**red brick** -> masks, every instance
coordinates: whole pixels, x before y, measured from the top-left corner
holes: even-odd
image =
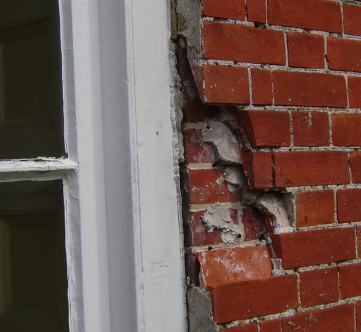
[[[344,31],[346,34],[355,35],[361,35],[361,28],[360,24],[361,20],[361,7],[347,4],[343,4],[343,15],[344,27]]]
[[[272,270],[271,258],[268,249],[264,246],[259,247],[232,248],[220,249],[216,249],[199,253],[198,257],[204,281],[206,287],[215,287],[221,284],[227,284],[249,280],[253,280],[271,278]]]
[[[215,157],[212,148],[209,144],[204,144],[202,134],[200,129],[191,129],[183,131],[185,154],[185,160],[189,163],[215,163]]]
[[[318,310],[314,310],[299,314],[293,317],[283,320],[283,332],[295,332],[293,331],[302,332],[354,332],[354,309],[352,303],[335,307]]]
[[[303,267],[313,265],[326,264],[355,258],[355,233],[353,228],[337,228],[333,229],[315,230],[291,233],[277,234],[273,236],[273,244],[277,257],[282,258],[284,269]]]
[[[324,40],[323,36],[313,34],[297,33],[290,32],[288,35],[288,53],[289,65],[292,67],[320,68],[325,68],[325,59]]]
[[[339,275],[340,285],[341,297],[344,298],[359,296],[361,295],[361,277],[360,279],[361,271],[361,265],[359,262],[358,264],[354,264],[339,266]]]
[[[240,199],[238,191],[234,192],[230,192],[227,184],[224,180],[224,171],[221,169],[189,169],[189,198],[191,204],[201,204],[223,202],[234,202]]]
[[[300,292],[301,304],[303,307],[307,307],[336,302],[339,300],[339,295],[338,274],[337,269],[333,268],[334,269],[328,269],[318,270],[306,272],[300,274]]]
[[[355,303],[356,315],[356,332],[361,332],[361,302],[357,302]]]
[[[285,65],[285,44],[283,32],[278,31],[259,29],[254,28],[237,24],[229,24],[214,22],[203,22],[203,51],[205,59],[213,59],[239,61],[252,63]]]
[[[184,95],[183,115],[183,119],[184,123],[188,122],[193,123],[201,122],[209,119],[214,118],[218,115],[219,111],[217,106],[210,105],[206,105],[202,102],[198,96],[194,96],[192,99],[188,97],[186,91]],[[197,95],[196,91],[192,89],[192,94]]]
[[[286,187],[299,186],[320,185],[343,184],[349,183],[348,156],[346,153],[329,151],[299,151],[294,152],[279,152],[274,154],[275,176],[275,183],[276,187]]]
[[[248,21],[262,23],[266,23],[267,17],[267,15],[266,0],[247,0],[247,15]]]
[[[242,327],[238,327],[227,329],[223,329],[219,331],[221,332],[258,332],[258,328],[257,324],[249,324],[249,325]]]
[[[334,192],[331,190],[327,190],[325,191],[317,191],[297,193],[296,198],[296,222],[298,227],[304,227],[311,226],[334,223],[335,219],[335,207]]]
[[[210,65],[202,65],[200,74],[195,76],[198,82],[197,86],[200,92],[203,101],[207,103],[220,104],[249,104],[249,94],[248,73],[246,68]]]
[[[337,210],[338,218],[339,222],[352,222],[361,221],[361,189],[352,189],[350,190],[342,190],[337,192]]]
[[[286,276],[274,277],[267,279],[252,281],[246,281],[238,283],[219,285],[211,290],[214,314],[213,316],[216,323],[223,323],[235,320],[239,320],[281,312],[297,307],[297,277],[294,275],[288,275]],[[275,294],[277,294],[277,301],[275,301]]]
[[[332,130],[333,144],[339,146],[361,146],[361,133],[360,129],[361,123],[361,114],[332,114]]]
[[[251,70],[252,86],[252,101],[254,105],[273,105],[273,98],[272,75],[272,71],[268,70],[253,69]]]
[[[357,226],[356,229],[357,245],[356,243],[357,247],[358,257],[359,259],[361,256],[361,227],[359,226]]]
[[[351,153],[350,160],[350,165],[352,177],[352,182],[355,183],[361,183],[361,151],[354,151]]]
[[[190,213],[189,218],[189,235],[185,237],[186,241],[186,245],[190,246],[194,245],[195,246],[212,245],[217,244],[222,242],[221,236],[222,232],[221,230],[215,229],[211,232],[208,231],[205,223],[203,222],[202,217],[206,211],[198,211]]]
[[[251,188],[262,189],[270,188],[274,186],[273,175],[273,154],[266,152],[254,152],[250,153],[248,152],[243,154],[243,161],[250,184]]]
[[[225,18],[243,20],[245,19],[245,0],[221,0],[223,1],[215,0],[202,0],[202,13],[204,16],[208,16],[220,18]]]
[[[262,321],[260,324],[260,332],[282,332],[281,320],[268,320],[266,321]]]
[[[275,71],[273,74],[274,94],[275,104],[277,105],[310,106],[345,108],[347,105],[346,82],[344,77],[338,75],[318,73],[290,72],[284,71]]]
[[[328,65],[330,69],[351,71],[360,72],[361,70],[361,60],[360,62],[361,54],[361,41],[354,40],[350,40],[335,38],[328,38],[328,48],[327,55]]]
[[[265,223],[264,216],[256,210],[251,208],[247,208],[242,210],[242,222],[244,227],[245,239],[243,240],[248,241],[255,240],[259,240],[261,237],[265,232]]]
[[[329,145],[329,119],[327,113],[315,112],[305,112],[295,111],[297,112],[292,112],[294,145],[299,146],[325,146]]]
[[[350,107],[353,108],[361,108],[361,78],[359,77],[354,77],[350,76],[352,77],[348,77],[349,101]]]
[[[332,32],[342,32],[342,21],[340,5],[336,1],[324,0],[299,0],[295,1],[285,0],[268,0],[268,21],[270,24],[293,27]]]
[[[270,147],[289,146],[291,141],[290,124],[290,117],[287,112],[265,111],[257,111],[251,110],[249,111],[240,111],[239,114],[240,124],[246,133],[250,142],[253,147]]]

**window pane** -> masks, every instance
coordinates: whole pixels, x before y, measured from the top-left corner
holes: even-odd
[[[60,47],[57,19],[57,1],[43,0],[39,1],[19,0],[1,0],[0,5],[0,159],[19,158],[35,158],[40,156],[49,157],[58,157],[64,155],[64,150],[62,122]]]
[[[0,183],[0,331],[5,332],[68,332],[67,287],[65,252],[65,243],[63,215],[62,187],[60,182],[21,182],[17,183]]]

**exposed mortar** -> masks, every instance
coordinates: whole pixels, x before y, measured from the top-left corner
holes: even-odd
[[[239,151],[239,144],[236,138],[228,127],[223,123],[219,121],[214,121],[210,120],[204,124],[204,126],[202,129],[202,134],[204,142],[208,142],[214,146],[215,154],[218,157],[217,160],[223,164],[241,164],[241,157]]]

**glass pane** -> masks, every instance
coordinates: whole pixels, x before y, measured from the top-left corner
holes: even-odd
[[[62,121],[60,47],[58,28],[57,1],[45,0],[30,1],[26,0],[1,0],[0,5],[0,159],[7,159],[15,158],[58,157],[64,155],[64,150]]]
[[[68,332],[67,280],[65,254],[65,244],[62,191],[61,181],[54,182],[32,182],[4,183],[0,184],[0,332]]]

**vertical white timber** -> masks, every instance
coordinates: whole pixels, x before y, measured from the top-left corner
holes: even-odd
[[[172,78],[169,47],[170,39],[170,2],[159,0],[146,1],[140,0],[127,0],[127,40],[129,68],[130,118],[132,159],[133,163],[133,194],[137,288],[138,330],[143,332],[182,332],[186,330],[185,290],[180,223],[178,219],[177,184],[175,179],[176,167],[173,160],[174,149],[173,144],[174,140],[171,119],[172,108],[171,104],[172,94],[171,90]]]
[[[82,274],[83,283],[82,296],[84,315],[84,332],[110,332],[111,317],[109,297],[110,293],[108,256],[106,193],[104,167],[102,104],[99,27],[98,0],[80,0],[71,2],[72,38],[74,69],[74,80],[77,141],[77,154],[79,166],[78,176],[79,190],[79,206]],[[72,329],[71,332],[79,332]]]
[[[171,120],[172,104],[171,86],[172,82],[169,48],[170,37],[169,8],[164,0],[80,0],[70,2],[73,33],[73,45],[76,121],[76,151],[72,153],[79,163],[79,197],[80,215],[83,300],[85,332],[154,332],[185,332],[186,326],[183,259],[176,177],[177,170],[173,154],[173,133]],[[71,332],[80,332],[74,327]],[[71,140],[73,132],[68,130]]]

